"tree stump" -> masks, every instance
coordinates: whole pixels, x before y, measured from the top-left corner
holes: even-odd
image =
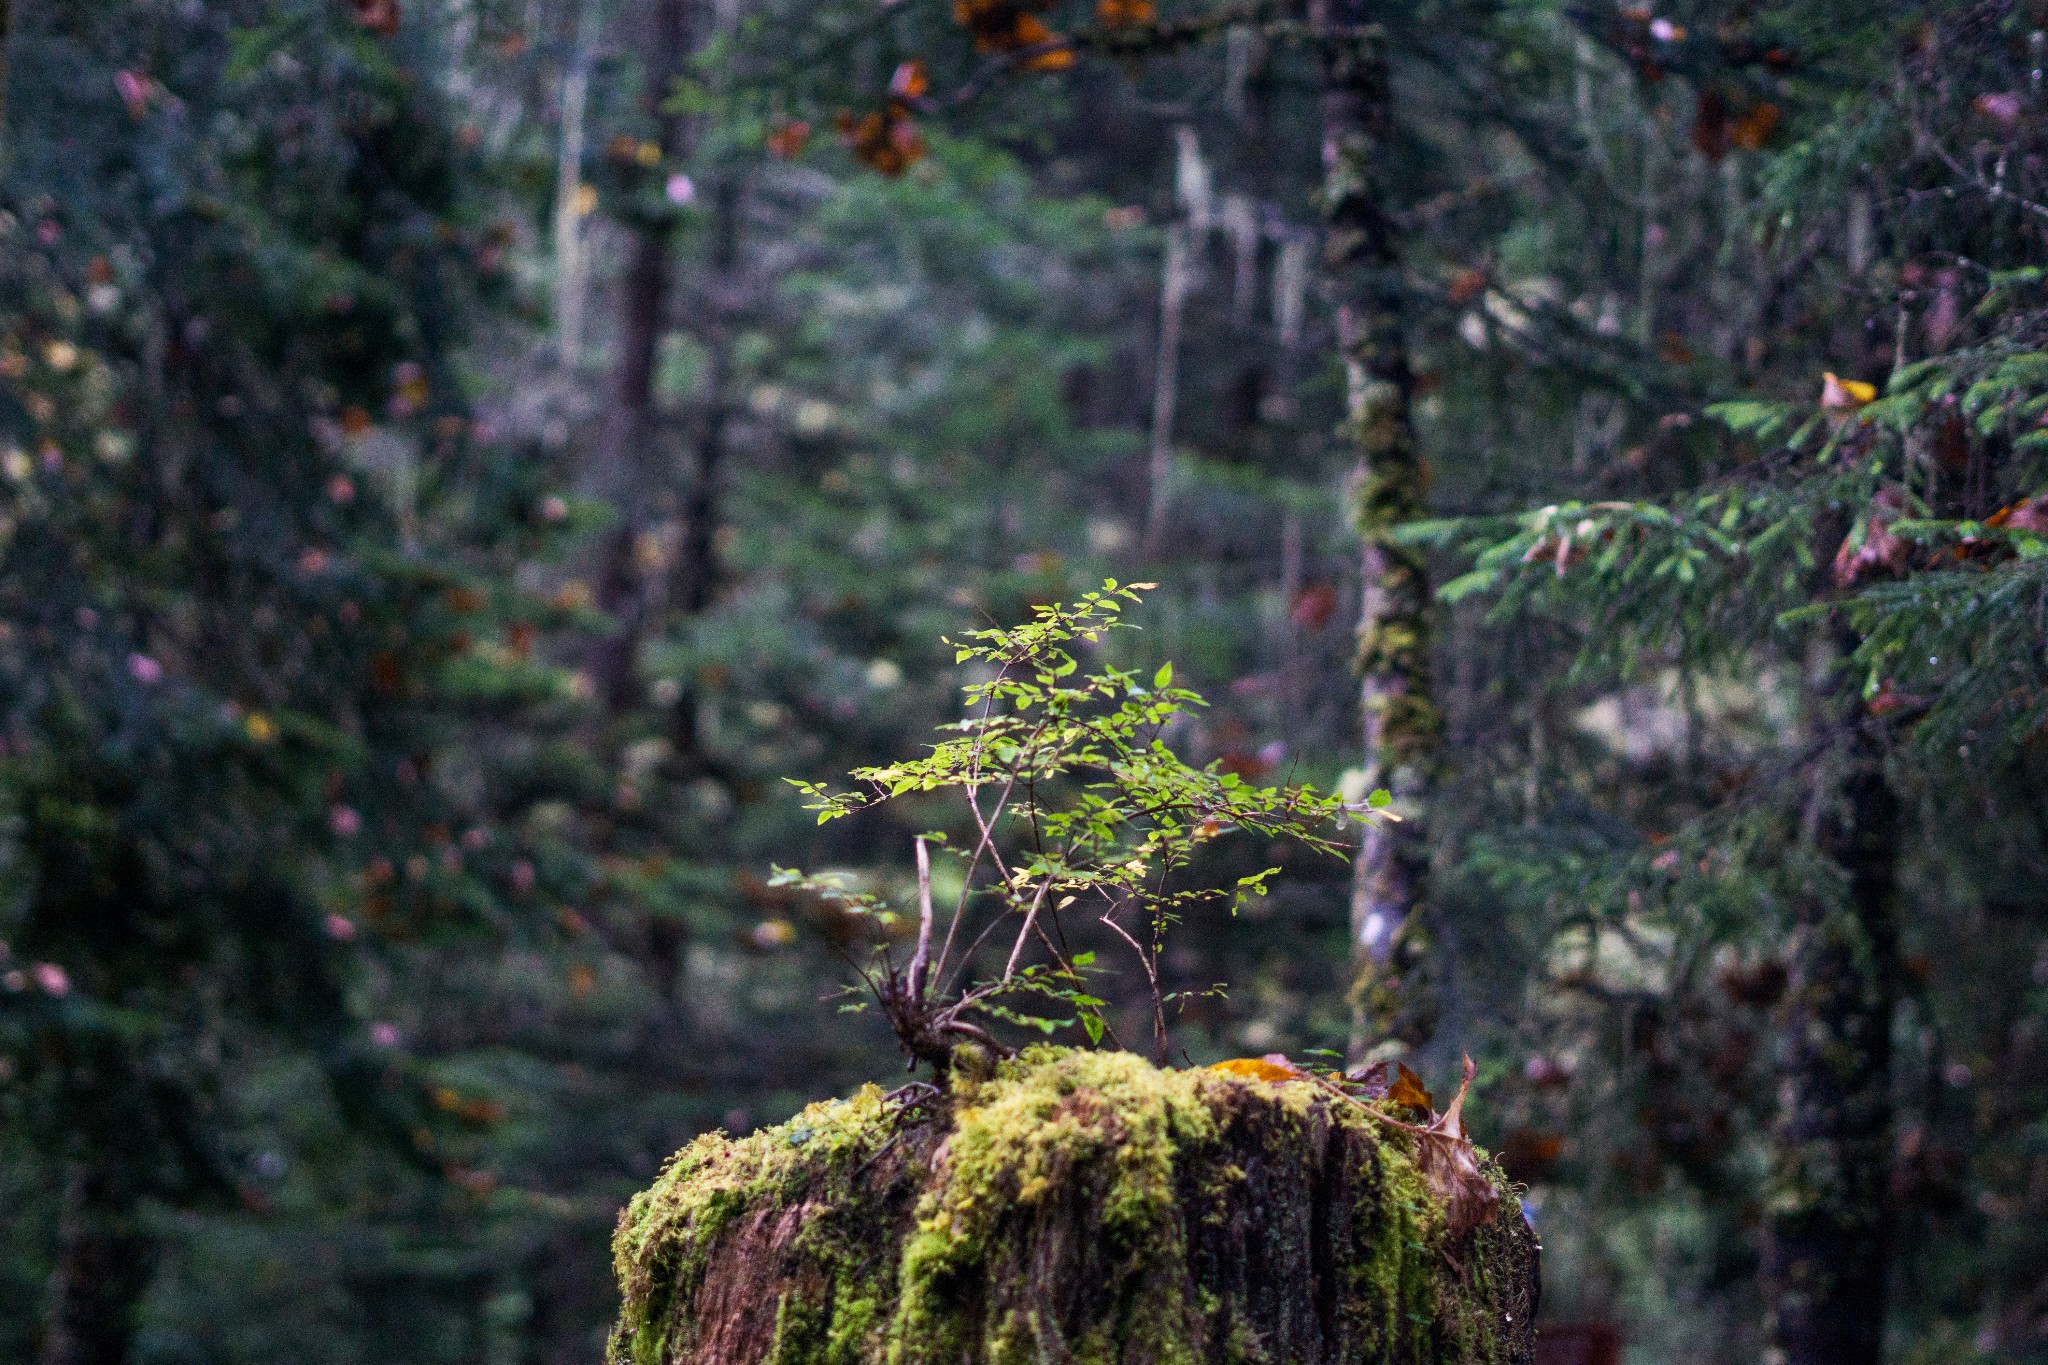
[[[622,1214],[614,1245],[625,1305],[610,1349],[614,1365],[1095,1365],[1373,1365],[1528,1364],[1538,1288],[1536,1240],[1506,1186],[1496,1215],[1453,1245],[1414,1160],[1414,1138],[1307,1080],[1266,1081],[1204,1070],[1162,1070],[1131,1054],[1038,1048],[973,1077],[956,1068],[949,1091],[907,1108],[870,1086],[848,1099],[814,1104],[786,1124],[737,1139],[714,1133],[692,1142]]]

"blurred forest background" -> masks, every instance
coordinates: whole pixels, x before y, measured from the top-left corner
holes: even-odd
[[[1284,868],[1256,909],[1187,923],[1168,952],[1175,1059],[1397,1053],[1440,1088],[1475,1055],[1474,1134],[1505,1161],[1544,1240],[1549,1365],[2048,1361],[2048,523],[2048,13],[2040,0],[1859,4],[1841,0],[1314,0],[12,0],[0,194],[0,1359],[55,1365],[597,1363],[614,1308],[607,1240],[620,1204],[697,1132],[755,1127],[902,1065],[880,1020],[838,1008],[872,926],[769,878],[794,863],[901,892],[918,809],[819,828],[788,785],[916,751],[960,706],[946,635],[1122,578],[1159,584],[1114,649],[1211,697],[1174,743],[1196,764],[1345,791],[1390,787],[1404,819],[1343,862],[1221,839],[1211,874]],[[1119,1031],[1147,1037],[1143,982],[1124,981]]]

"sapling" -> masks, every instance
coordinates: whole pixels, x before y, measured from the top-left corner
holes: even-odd
[[[959,801],[971,831],[957,848],[939,831],[914,836],[917,895],[915,945],[902,963],[885,940],[861,975],[911,1062],[928,1062],[942,1078],[961,1043],[1008,1055],[996,1031],[1002,1024],[1047,1033],[1077,1025],[1093,1045],[1116,1040],[1101,997],[1088,990],[1095,953],[1068,951],[1066,925],[1077,916],[1090,918],[1133,957],[1149,988],[1154,1051],[1164,1057],[1171,993],[1162,989],[1161,953],[1171,927],[1198,904],[1263,896],[1278,869],[1270,866],[1221,885],[1181,884],[1199,849],[1234,832],[1250,832],[1340,854],[1333,827],[1340,818],[1390,819],[1383,790],[1352,804],[1304,785],[1259,786],[1214,764],[1192,767],[1166,741],[1175,720],[1206,704],[1198,692],[1176,685],[1170,662],[1147,675],[1109,665],[1085,672],[1074,651],[1133,627],[1122,612],[1152,585],[1109,582],[1071,604],[1039,605],[1023,625],[974,631],[947,642],[977,677],[965,685],[966,712],[924,756],[853,770],[847,791],[795,781],[821,824],[904,798],[944,793]],[[886,929],[901,922],[898,912],[842,875],[775,869],[775,884],[803,887]],[[942,914],[934,907],[931,857],[935,850],[960,860],[960,888]]]

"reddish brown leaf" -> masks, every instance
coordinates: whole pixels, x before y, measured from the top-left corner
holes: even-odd
[[[358,25],[383,38],[391,38],[396,34],[400,21],[400,10],[398,0],[353,0],[353,18]]]
[[[1487,287],[1488,278],[1484,270],[1468,268],[1459,272],[1448,287],[1447,296],[1449,302],[1454,305],[1463,305],[1480,296]]]
[[[811,133],[811,127],[808,122],[799,120],[777,124],[767,133],[766,144],[771,154],[783,160],[794,160],[803,154]]]
[[[1873,496],[1871,511],[1864,524],[1860,545],[1854,533],[1845,538],[1833,561],[1833,578],[1838,585],[1847,588],[1868,577],[1902,573],[1907,566],[1911,548],[1909,543],[1891,531],[1890,527],[1904,512],[1904,496],[1898,489],[1886,487]]]
[[[842,139],[857,160],[886,177],[898,177],[926,155],[926,146],[909,117],[906,106],[892,100],[884,108],[858,117],[843,109],[835,117],[835,124]]]
[[[1880,718],[1900,712],[1911,710],[1926,705],[1926,699],[1917,695],[1896,691],[1890,680],[1886,680],[1865,704],[1866,712],[1874,718]]]
[[[1762,102],[1751,108],[1735,121],[1730,136],[1735,146],[1746,151],[1756,151],[1762,148],[1776,129],[1782,118],[1782,111],[1774,103]]]
[[[1659,340],[1657,351],[1659,359],[1668,364],[1680,365],[1691,364],[1697,359],[1697,355],[1681,336],[1675,333],[1666,333]]]
[[[1290,617],[1300,628],[1312,630],[1320,628],[1328,622],[1337,604],[1336,588],[1327,583],[1314,583],[1306,586],[1298,593],[1290,607]]]
[[[955,21],[972,34],[976,51],[987,53],[1017,52],[1064,41],[1031,11],[1042,6],[1012,0],[954,0],[953,11]],[[1070,47],[1060,46],[1033,56],[1022,63],[1025,70],[1059,70],[1073,66],[1074,54]]]

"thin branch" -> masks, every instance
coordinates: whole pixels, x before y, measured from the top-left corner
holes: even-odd
[[[908,993],[914,1001],[922,1000],[929,963],[934,914],[932,904],[930,859],[925,837],[921,835],[914,840],[918,880],[920,921],[917,947],[908,972]]]
[[[1012,979],[1025,944],[1035,924],[1040,909],[1053,883],[1053,878],[1049,875],[1040,883],[1038,891],[1031,903],[1010,954],[1001,980],[1005,985]]]

